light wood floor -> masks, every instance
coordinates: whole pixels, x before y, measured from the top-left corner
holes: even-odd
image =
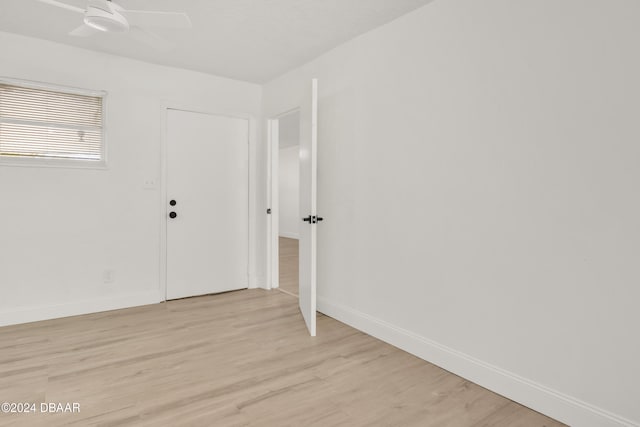
[[[279,285],[280,289],[298,296],[299,266],[299,241],[294,239],[279,237]]]
[[[25,426],[93,425],[112,426],[348,426],[493,426],[561,426],[554,421],[321,314],[318,320],[318,338],[309,337],[294,298],[281,292],[260,290],[246,290],[224,294],[172,301],[167,303],[89,315],[0,328],[0,402],[80,402],[80,414],[0,414],[0,425]]]

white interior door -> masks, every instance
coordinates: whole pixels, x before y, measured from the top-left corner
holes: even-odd
[[[311,336],[316,336],[316,261],[317,211],[317,128],[318,106],[318,84],[317,79],[313,79],[309,88],[303,99],[300,110],[300,213],[304,218],[299,231],[299,306]]]
[[[173,299],[248,288],[248,120],[193,112],[169,109],[167,113],[167,166],[166,170],[167,210],[167,237],[166,254],[167,299]]]

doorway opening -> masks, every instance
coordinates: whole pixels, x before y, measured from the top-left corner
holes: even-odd
[[[278,131],[277,160],[278,224],[278,279],[279,289],[283,292],[298,298],[299,270],[299,231],[300,224],[299,201],[300,183],[299,166],[300,144],[300,112],[296,110],[280,116],[277,120]]]
[[[268,261],[267,265],[268,289],[279,289],[280,275],[280,262],[279,251],[280,237],[288,238],[280,234],[280,179],[280,132],[289,133],[294,140],[288,144],[295,144],[297,138],[297,148],[292,148],[292,152],[298,152],[298,210],[292,210],[298,224],[298,270],[297,296],[299,308],[311,336],[316,336],[317,309],[317,227],[324,219],[317,213],[317,177],[318,161],[317,157],[318,137],[318,79],[311,79],[308,91],[301,92],[301,101],[298,108],[268,120],[268,191],[267,228],[268,234],[267,257]],[[295,277],[295,273],[289,273],[289,277]],[[291,126],[286,126],[289,118]]]

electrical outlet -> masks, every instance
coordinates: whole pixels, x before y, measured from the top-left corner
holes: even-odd
[[[111,269],[106,269],[108,270],[104,270],[103,275],[103,281],[105,284],[112,283],[115,281],[115,270]]]

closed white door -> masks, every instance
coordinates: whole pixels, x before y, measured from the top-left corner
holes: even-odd
[[[167,207],[167,238],[166,255],[167,299],[173,299],[229,291],[248,287],[248,120],[179,110],[169,109],[167,113],[167,166],[166,171]]]
[[[303,98],[300,109],[300,161],[299,165],[300,181],[300,214],[305,217],[300,219],[304,222],[300,225],[299,240],[299,306],[311,336],[316,336],[316,240],[318,223],[322,220],[318,215],[316,199],[317,191],[317,156],[318,82],[314,78]]]

